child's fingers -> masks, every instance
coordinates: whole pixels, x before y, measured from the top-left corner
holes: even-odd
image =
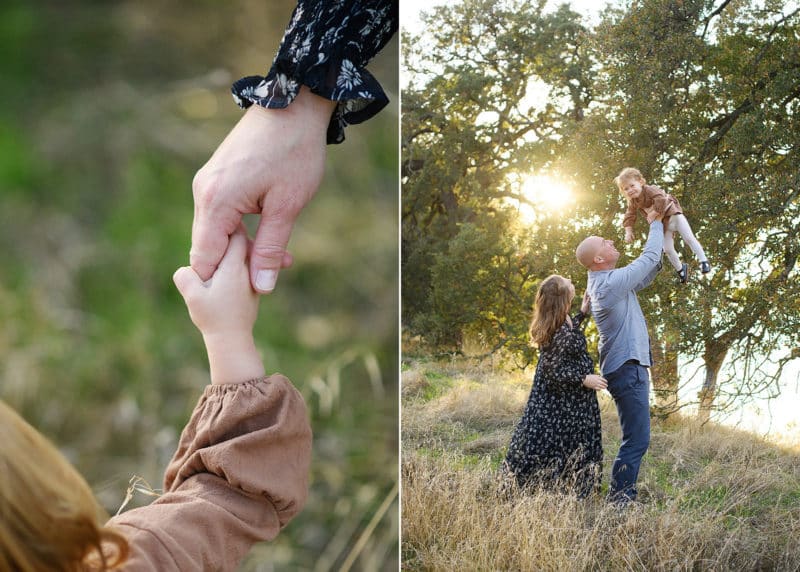
[[[182,267],[177,269],[173,276],[173,280],[178,290],[185,300],[189,299],[197,289],[203,287],[203,281],[192,268],[193,267]]]
[[[228,247],[220,263],[220,269],[235,268],[233,267],[244,265],[246,259],[248,247],[248,240],[245,228],[240,224],[236,231],[231,235]]]
[[[211,213],[206,209],[200,209],[196,200],[194,217],[192,227],[192,241],[189,256],[191,266],[198,272],[202,279],[207,280],[214,274],[225,252],[228,242],[228,233],[231,232],[234,216],[224,216],[220,213]]]

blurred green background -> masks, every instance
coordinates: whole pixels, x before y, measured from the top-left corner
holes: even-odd
[[[192,216],[191,179],[242,114],[230,97],[229,84],[240,76],[267,72],[295,2],[282,1],[104,2],[4,0],[0,10],[0,395],[60,447],[92,486],[105,508],[113,514],[123,501],[130,477],[138,474],[157,488],[179,433],[209,376],[203,345],[170,278],[174,270],[188,262]],[[242,570],[337,569],[360,547],[354,570],[397,570],[398,511],[394,500],[397,475],[397,195],[398,151],[397,38],[368,66],[390,96],[391,105],[370,122],[348,128],[346,143],[328,148],[327,173],[319,193],[299,219],[289,247],[297,262],[281,274],[276,293],[263,299],[255,336],[268,370],[289,375],[307,399],[315,433],[312,487],[306,510],[273,542],[254,549]],[[150,500],[137,494],[134,504]]]

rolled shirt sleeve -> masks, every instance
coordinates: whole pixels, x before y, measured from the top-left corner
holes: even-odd
[[[637,205],[632,201],[628,199],[626,211],[624,215],[622,224],[623,228],[633,228],[637,219],[638,209]]]
[[[642,288],[647,279],[652,279],[654,271],[660,262],[663,245],[663,224],[658,219],[650,223],[650,228],[643,252],[636,259],[626,266],[612,271],[609,276],[610,294],[618,298],[623,298],[631,291],[636,291]]]

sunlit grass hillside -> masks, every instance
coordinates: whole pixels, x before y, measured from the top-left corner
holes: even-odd
[[[530,376],[505,373],[501,367],[419,359],[403,363],[402,394],[403,449],[402,454],[402,567],[409,570],[788,570],[800,570],[800,450],[780,447],[748,433],[712,424],[701,426],[682,416],[665,424],[653,424],[651,446],[645,457],[639,479],[640,504],[621,512],[604,502],[602,496],[583,500],[544,491],[508,497],[500,493],[497,470],[530,390]],[[619,445],[620,431],[612,399],[601,398],[604,451],[603,494],[607,489],[611,463]]]

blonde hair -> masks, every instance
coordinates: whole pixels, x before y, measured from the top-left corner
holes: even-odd
[[[44,570],[60,572],[103,572],[114,569],[126,560],[129,550],[128,543],[121,534],[100,524],[103,513],[86,482],[50,442],[7,405],[0,400],[0,570],[16,570],[22,572],[36,572]]]
[[[536,295],[533,312],[533,317],[530,325],[529,332],[532,346],[540,348],[546,346],[551,342],[554,335],[566,319],[574,296],[574,292],[566,278],[559,275],[551,275],[541,282]]]
[[[618,176],[614,178],[614,182],[617,186],[620,193],[624,192],[623,191],[623,183],[631,179],[635,179],[640,180],[643,185],[646,184],[646,180],[638,169],[631,167],[627,167],[622,170],[618,175]]]

